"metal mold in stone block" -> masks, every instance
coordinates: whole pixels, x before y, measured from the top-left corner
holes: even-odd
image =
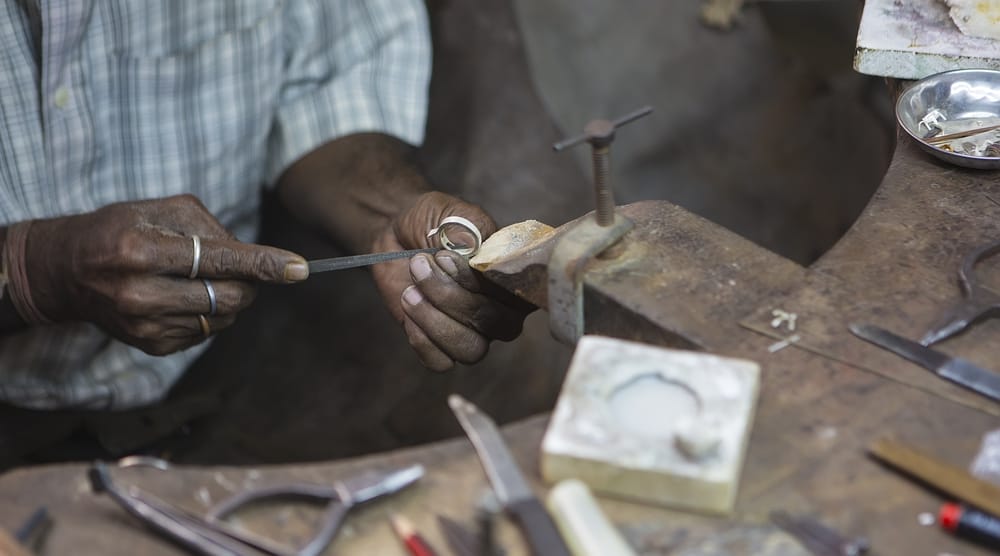
[[[728,513],[733,506],[758,392],[759,366],[751,361],[689,351],[675,350],[605,337],[587,335],[579,341],[558,402],[542,444],[541,473],[548,482],[577,477],[597,492],[661,505],[712,513]]]

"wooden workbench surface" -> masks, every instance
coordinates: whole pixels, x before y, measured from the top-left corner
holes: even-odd
[[[673,252],[651,253],[639,259],[677,262],[682,247],[690,259],[677,278],[662,278],[649,320],[674,318],[669,328],[690,331],[689,340],[712,351],[755,359],[764,367],[762,387],[735,513],[728,518],[711,518],[602,498],[602,506],[640,553],[682,555],[803,555],[802,549],[767,523],[767,512],[776,509],[813,514],[846,533],[869,536],[877,554],[983,554],[987,553],[917,522],[919,512],[935,511],[943,500],[867,459],[864,448],[875,439],[889,434],[963,467],[973,458],[983,433],[1000,428],[999,406],[938,380],[929,373],[849,336],[847,322],[868,321],[916,338],[944,305],[958,297],[954,270],[965,251],[1000,234],[1000,180],[997,173],[969,171],[942,165],[902,139],[885,180],[868,209],[842,241],[809,270],[799,266],[707,232],[688,247],[676,236],[649,243]],[[260,468],[176,468],[168,472],[145,469],[116,470],[116,477],[198,512],[226,494],[249,486],[294,480],[328,482],[358,470],[424,463],[429,474],[411,489],[353,513],[332,550],[339,554],[405,554],[388,527],[388,512],[404,513],[446,554],[434,517],[439,514],[471,523],[472,507],[487,486],[470,444],[463,437],[438,444],[331,463]],[[12,471],[0,477],[0,526],[13,529],[41,504],[48,508],[57,522],[44,551],[49,554],[172,554],[180,552],[141,528],[107,498],[89,493],[83,465],[59,465]],[[997,368],[1000,323],[988,320],[963,336],[948,341],[940,349]],[[547,418],[539,416],[504,429],[523,467],[537,481],[537,450]],[[767,349],[781,334],[767,325],[773,307],[797,313],[801,342],[773,354]],[[651,280],[634,269],[596,270],[592,274],[605,281],[610,302],[628,304],[627,296],[614,300],[615,287],[636,289],[629,281]],[[260,515],[256,525],[268,533],[299,531],[305,519],[295,510]],[[504,524],[501,536],[513,554],[523,553],[516,531]],[[679,234],[686,224],[677,214],[677,225],[648,230],[662,235]],[[652,213],[647,205],[632,210],[638,221]],[[986,276],[997,276],[997,263],[986,267]],[[691,272],[701,273],[701,281],[691,281]]]

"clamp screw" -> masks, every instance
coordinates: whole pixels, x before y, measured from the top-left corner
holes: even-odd
[[[596,216],[598,224],[603,227],[610,226],[614,220],[614,211],[615,205],[610,185],[610,146],[614,138],[616,129],[651,113],[653,108],[646,106],[623,116],[615,120],[600,119],[591,121],[585,126],[583,135],[565,139],[553,145],[553,149],[558,152],[585,142],[591,143],[592,149],[592,159],[596,199]]]

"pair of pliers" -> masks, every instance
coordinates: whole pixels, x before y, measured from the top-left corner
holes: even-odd
[[[920,340],[921,345],[928,346],[953,336],[980,320],[1000,314],[1000,295],[980,285],[975,274],[975,264],[1000,252],[1000,241],[979,247],[965,257],[959,269],[958,276],[963,298],[944,313],[939,323],[928,331]]]
[[[395,492],[417,481],[424,473],[424,467],[416,465],[388,472],[367,472],[335,482],[331,485],[301,484],[290,484],[252,489],[231,497],[213,508],[204,516],[199,516],[170,504],[134,487],[124,489],[114,484],[106,464],[98,462],[90,469],[90,478],[93,490],[107,493],[128,512],[162,535],[196,553],[211,556],[269,555],[274,556],[315,556],[321,553],[334,538],[349,510],[355,506],[381,496]],[[225,519],[245,507],[266,500],[307,499],[326,503],[326,510],[314,537],[303,546],[296,548],[282,546],[272,540],[229,524]]]

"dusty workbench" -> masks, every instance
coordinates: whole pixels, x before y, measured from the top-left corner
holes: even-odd
[[[943,500],[867,459],[864,449],[875,439],[889,434],[964,468],[976,452],[983,433],[1000,427],[1000,407],[850,336],[847,322],[871,322],[915,338],[932,323],[942,307],[958,296],[954,270],[965,252],[1000,235],[1000,180],[997,173],[965,170],[938,163],[901,137],[887,175],[864,214],[833,249],[807,270],[665,202],[639,203],[621,209],[638,223],[630,249],[644,249],[640,256],[618,253],[633,265],[598,260],[587,274],[587,290],[603,299],[587,318],[593,333],[616,324],[600,318],[602,308],[627,307],[676,341],[719,353],[756,359],[763,367],[762,388],[734,515],[718,519],[602,498],[602,506],[634,546],[646,554],[802,554],[801,549],[767,523],[768,511],[777,509],[814,514],[844,532],[871,537],[876,554],[979,554],[984,552],[917,521],[919,512],[934,511]],[[412,489],[352,513],[332,552],[347,554],[404,554],[385,518],[390,511],[406,515],[443,551],[444,544],[434,519],[437,513],[471,523],[472,508],[487,483],[467,439],[459,438],[437,444],[331,463],[250,468],[179,467],[167,472],[145,469],[119,470],[117,477],[197,512],[225,494],[248,486],[295,480],[327,482],[356,470],[423,462],[429,474]],[[46,554],[172,554],[180,552],[140,527],[108,499],[89,493],[84,464],[24,468],[0,476],[0,527],[14,528],[41,504],[48,508],[57,522],[46,545]],[[1000,353],[1000,322],[986,321],[939,348],[995,369]],[[523,467],[537,481],[537,449],[547,419],[543,415],[504,428]],[[773,308],[796,313],[800,341],[772,354],[767,348],[787,333],[769,327]],[[269,514],[258,523],[264,532],[300,531],[304,514],[285,511]],[[501,536],[514,553],[521,553],[517,533],[505,524]],[[1000,264],[985,264],[984,273],[996,285]]]

